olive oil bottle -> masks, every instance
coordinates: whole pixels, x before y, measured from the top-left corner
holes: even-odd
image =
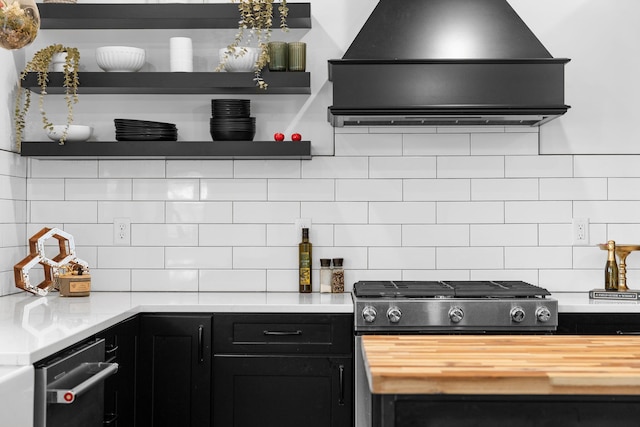
[[[608,253],[608,257],[607,261],[605,265],[605,290],[610,291],[619,291],[619,272],[615,254],[615,243],[613,240],[609,240],[607,244]]]
[[[311,276],[312,268],[312,245],[309,241],[309,228],[302,228],[302,240],[299,244],[299,293],[308,293],[312,292],[312,280]]]

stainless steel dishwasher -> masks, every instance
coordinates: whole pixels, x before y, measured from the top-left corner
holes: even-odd
[[[92,339],[41,361],[35,364],[35,427],[97,427],[103,425],[104,411],[104,380],[118,371],[118,363],[105,363],[105,339]]]

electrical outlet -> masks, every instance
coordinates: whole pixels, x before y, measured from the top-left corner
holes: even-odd
[[[295,220],[295,225],[296,241],[300,241],[302,237],[302,231],[300,231],[304,228],[308,228],[310,231],[312,223],[310,218],[299,218]]]
[[[113,237],[115,246],[131,246],[131,223],[130,218],[114,218],[113,229]]]
[[[589,245],[589,218],[574,218],[572,222],[573,245]]]

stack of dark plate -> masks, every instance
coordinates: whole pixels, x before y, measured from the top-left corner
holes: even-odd
[[[212,117],[210,120],[210,132],[214,141],[252,141],[256,133],[255,117],[250,117],[250,100],[244,99],[214,99],[212,102]]]
[[[175,124],[150,121],[123,119],[114,119],[116,131],[116,141],[177,141],[177,129]]]

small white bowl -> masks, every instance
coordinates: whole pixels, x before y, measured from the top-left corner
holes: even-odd
[[[132,72],[139,71],[145,63],[145,50],[140,48],[124,46],[104,46],[96,49],[96,62],[101,69],[108,72]]]
[[[67,134],[66,141],[71,142],[76,142],[85,141],[89,139],[92,133],[92,127],[84,125],[69,125]],[[56,141],[60,141],[60,138],[62,138],[65,128],[67,128],[67,125],[54,125],[52,129],[47,129],[47,135],[51,140]]]
[[[226,71],[233,72],[248,72],[253,71],[260,54],[260,49],[247,47],[238,47],[234,52],[230,52],[228,48],[221,48],[219,51],[219,60],[222,65],[225,56],[228,51],[228,57],[223,67]]]

